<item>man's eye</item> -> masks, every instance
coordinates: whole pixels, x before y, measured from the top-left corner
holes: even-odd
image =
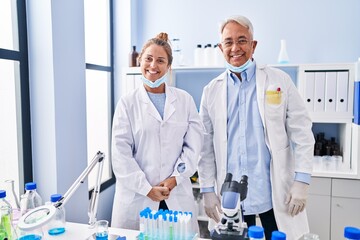
[[[247,44],[248,41],[245,39],[241,39],[237,42],[240,42],[238,43],[242,45]]]
[[[233,42],[229,41],[223,43],[225,44],[223,45],[228,46],[232,46],[233,44]]]

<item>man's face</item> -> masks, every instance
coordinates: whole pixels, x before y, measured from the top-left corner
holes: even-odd
[[[235,22],[229,22],[224,28],[221,37],[221,43],[219,46],[223,54],[226,61],[230,64],[237,67],[242,65],[247,62],[250,57],[251,59],[257,45],[257,41],[252,40],[252,36],[247,28]]]

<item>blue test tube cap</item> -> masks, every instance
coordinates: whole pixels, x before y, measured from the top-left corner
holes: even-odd
[[[263,227],[257,226],[250,226],[248,229],[248,233],[249,237],[256,238],[263,238],[264,236],[264,231]]]
[[[273,231],[272,233],[271,240],[286,240],[286,234],[280,231]]]
[[[25,189],[28,190],[34,190],[38,187],[37,186],[35,182],[29,182],[25,184]]]
[[[53,204],[54,203],[61,199],[62,195],[60,194],[52,194],[50,198],[50,200]]]
[[[344,228],[344,237],[350,239],[356,239],[356,240],[360,239],[360,229],[355,227],[348,226]]]
[[[0,190],[0,198],[5,198],[6,196],[6,191],[4,190]]]

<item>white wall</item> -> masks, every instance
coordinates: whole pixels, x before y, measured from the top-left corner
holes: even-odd
[[[150,0],[137,0],[137,29],[133,29],[138,37],[133,43],[140,48],[146,40],[154,36],[161,31],[169,32],[170,38],[176,37],[181,39],[184,53],[191,64],[193,60],[193,50],[197,44],[215,43],[219,42],[218,25],[220,21],[231,15],[239,14],[247,16],[253,23],[255,31],[255,38],[259,42],[254,56],[258,62],[272,64],[276,63],[280,47],[280,39],[286,39],[288,52],[291,63],[319,63],[342,62],[356,62],[360,54],[360,1],[356,0],[307,0],[299,1],[277,0],[253,0],[249,1],[229,0],[220,1],[216,0]]]

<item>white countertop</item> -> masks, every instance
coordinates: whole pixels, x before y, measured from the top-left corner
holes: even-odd
[[[90,228],[89,225],[85,224],[75,223],[71,222],[67,222],[66,225],[66,229],[65,233],[57,236],[51,236],[46,233],[44,233],[44,239],[49,240],[80,240],[93,239],[92,236],[95,232],[95,228]],[[109,234],[111,235],[118,236],[126,236],[126,240],[135,240],[139,233],[139,231],[123,229],[115,228],[111,228],[110,226],[109,230]],[[198,240],[200,240],[203,238],[198,238]],[[108,239],[111,240],[111,238]]]

